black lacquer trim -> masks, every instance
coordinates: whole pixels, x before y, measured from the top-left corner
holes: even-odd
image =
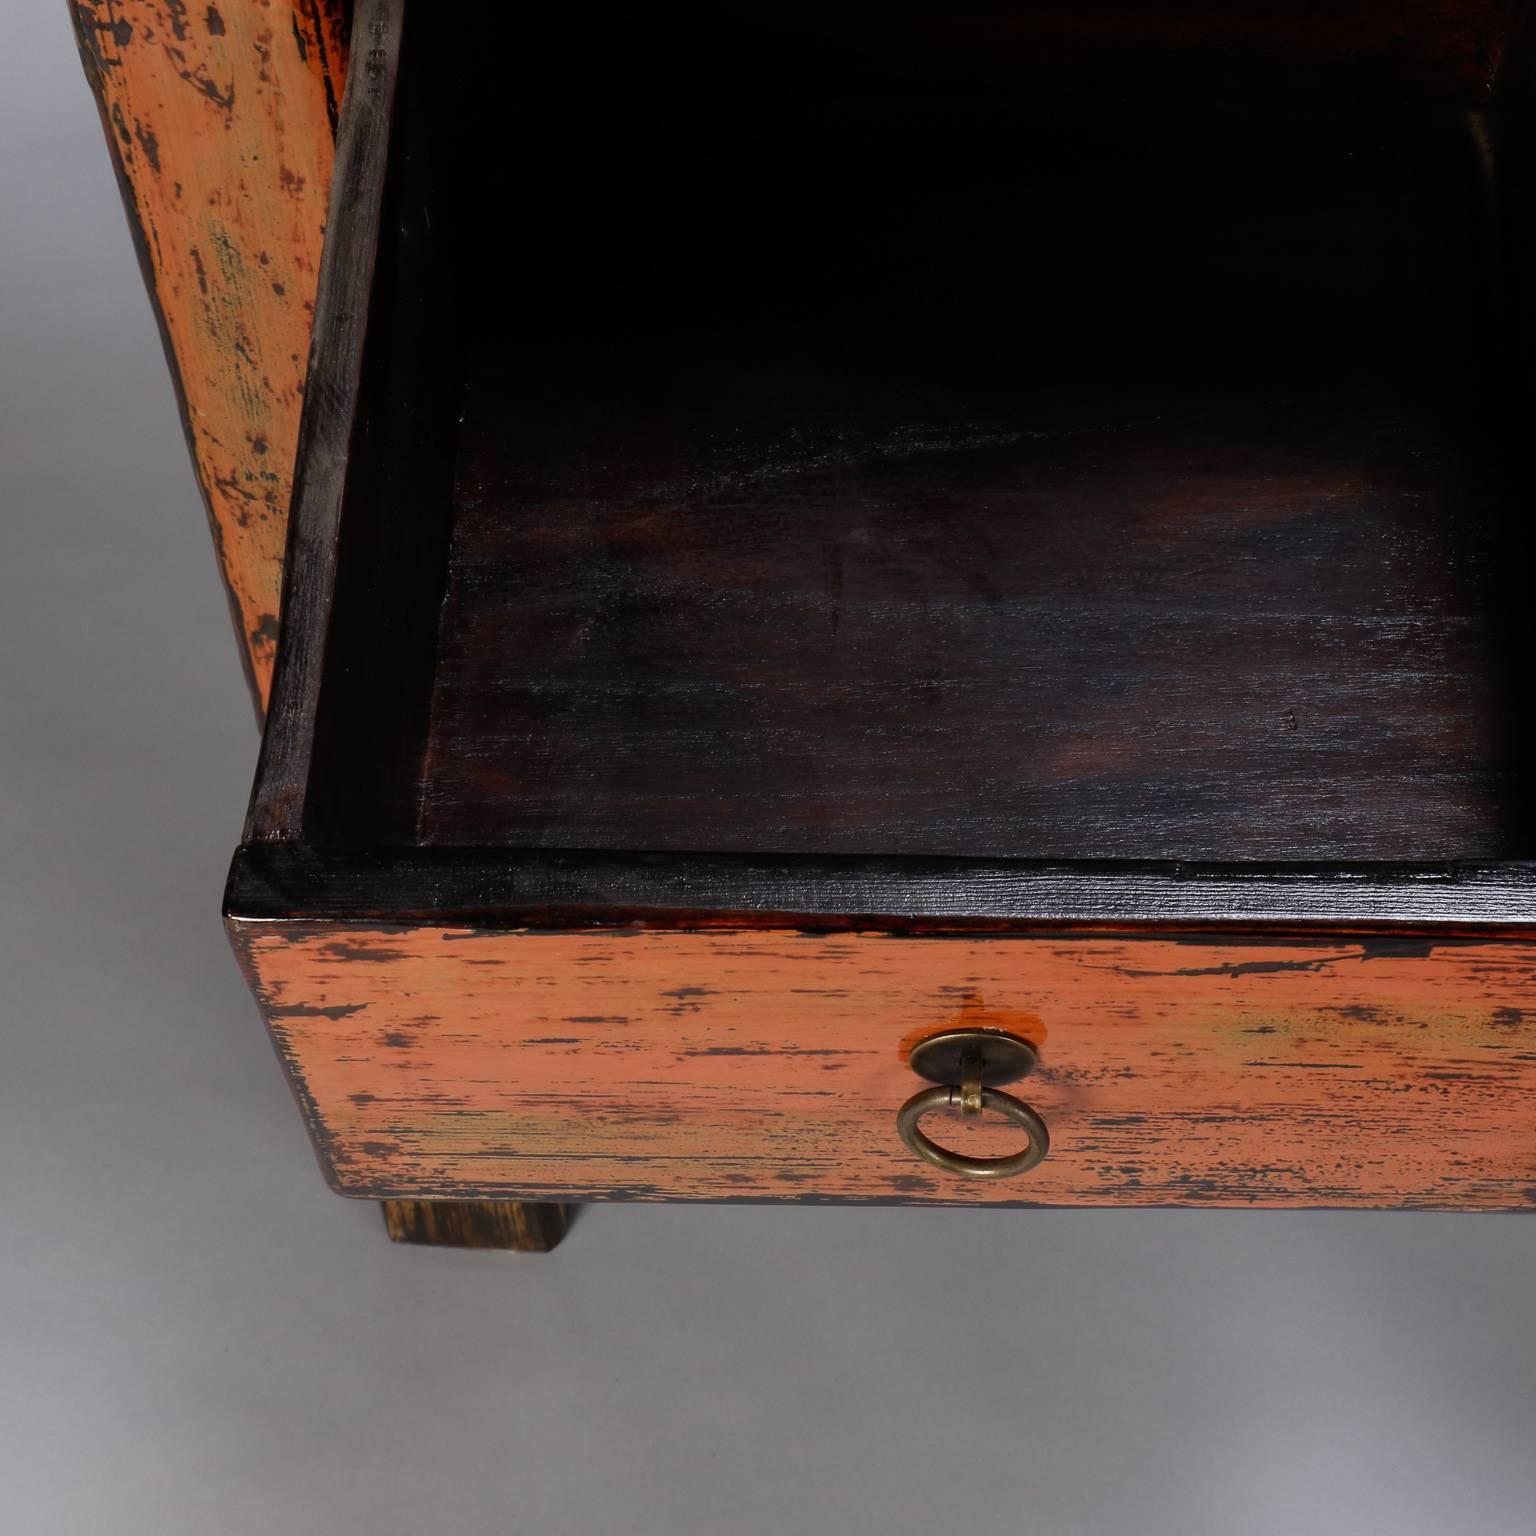
[[[354,19],[354,47],[337,143],[286,545],[278,647],[266,726],[245,832],[248,838],[292,836],[301,827],[336,577],[338,533],[351,469],[359,388],[363,369],[399,60],[404,0],[362,0]]]
[[[250,921],[292,920],[513,927],[716,924],[738,917],[747,926],[839,927],[1148,926],[1316,927],[1395,930],[1450,927],[1477,930],[1536,931],[1536,863],[1361,865],[1195,864],[1100,861],[1069,863],[972,859],[650,854],[619,855],[581,851],[434,849],[338,850],[291,844],[256,844],[238,850],[225,900],[229,916]]]

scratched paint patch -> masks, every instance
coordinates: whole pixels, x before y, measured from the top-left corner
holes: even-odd
[[[1363,945],[1255,942],[1247,965],[1241,944],[1129,938],[928,944],[865,934],[791,943],[775,932],[516,935],[436,929],[385,932],[296,924],[281,932],[233,927],[338,1187],[356,1195],[469,1194],[503,1198],[864,1199],[968,1204],[1349,1206],[1528,1209],[1536,1177],[1536,1022],[1526,1022],[1536,949],[1527,943],[1459,943],[1362,958]],[[1024,1021],[1042,1050],[1039,1071],[1018,1089],[1051,1125],[1052,1154],[1034,1173],[1012,1183],[968,1184],[915,1161],[894,1135],[895,1110],[920,1084],[904,1063],[912,1041],[960,1018]]]
[[[337,107],[346,65],[347,20],[342,0],[308,0],[189,6],[177,0],[70,0],[87,76],[100,102],[146,278],[171,355],[193,458],[254,684],[265,701],[275,652],[283,549],[334,148]]]

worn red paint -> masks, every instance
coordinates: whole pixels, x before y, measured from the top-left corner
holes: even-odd
[[[168,0],[70,0],[82,55],[98,100],[180,395],[189,441],[254,688],[264,704],[274,660],[284,541],[334,147],[335,120],[346,62],[346,26],[343,0],[225,0],[217,7],[191,7]]]
[[[235,921],[234,932],[337,1188],[356,1195],[452,1195],[505,1198],[877,1199],[966,1204],[1536,1207],[1536,1004],[1536,947],[1527,942],[1408,942],[1035,936],[1014,939],[771,932],[474,933],[440,927],[391,932]],[[1054,1137],[1048,1162],[1016,1182],[967,1184],[913,1159],[894,1135],[895,1111],[921,1084],[904,1062],[914,1038],[977,1017],[1033,1020],[1042,1066],[1018,1091],[1044,1114]]]

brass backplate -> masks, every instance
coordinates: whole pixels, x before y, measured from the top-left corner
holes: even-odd
[[[1029,1074],[1037,1064],[1038,1054],[1034,1047],[1020,1037],[999,1030],[966,1029],[948,1031],[926,1038],[912,1048],[909,1066],[920,1076],[938,1084],[958,1084],[964,1079],[974,1080],[977,1075],[975,1064],[979,1062],[979,1081],[984,1086],[991,1087],[1013,1082]]]

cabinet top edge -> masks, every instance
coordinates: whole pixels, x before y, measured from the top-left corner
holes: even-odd
[[[1064,862],[868,856],[694,854],[486,848],[335,849],[288,842],[245,844],[235,855],[226,892],[225,915],[236,924],[307,922],[486,928],[730,927],[911,932],[1182,928],[1397,934],[1443,929],[1463,934],[1536,935],[1536,862],[1399,864],[1220,864],[1099,860]]]

